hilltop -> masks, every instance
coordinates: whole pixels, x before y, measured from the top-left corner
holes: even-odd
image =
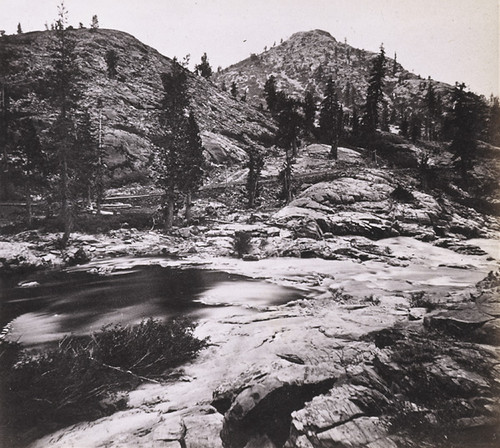
[[[157,126],[157,112],[163,91],[160,75],[171,70],[173,61],[125,32],[105,29],[91,30],[80,29],[68,31],[76,42],[76,61],[80,74],[80,95],[79,109],[88,108],[95,123],[98,119],[97,101],[102,101],[102,119],[104,144],[112,177],[117,178],[134,169],[142,170],[150,154],[152,134]],[[241,160],[244,156],[244,150],[250,146],[260,146],[269,140],[274,130],[274,125],[252,106],[236,100],[205,79],[186,71],[188,76],[190,103],[199,125],[208,160],[216,164],[229,160]],[[47,74],[52,62],[51,55],[54,45],[54,31],[44,31],[1,37],[0,48],[3,55],[8,55],[9,71],[4,81],[10,90],[11,108],[21,115],[34,115],[42,131],[46,129],[55,115],[47,100]],[[107,75],[106,54],[108,50],[116,51],[118,58],[116,79],[110,79]]]
[[[274,75],[279,89],[302,100],[306,90],[311,90],[316,97],[322,97],[326,81],[331,77],[335,81],[340,100],[348,107],[363,106],[367,85],[367,79],[374,53],[351,46],[345,42],[340,42],[327,32],[319,29],[306,32],[298,32],[278,45],[272,47],[259,54],[255,54],[217,73],[215,81],[228,87],[235,82],[241,92],[248,89],[247,98],[251,103],[264,105],[263,88],[268,76]],[[407,70],[393,58],[387,57],[387,67],[385,81],[385,100],[390,110],[395,109],[398,114],[419,107],[424,98],[427,81]],[[442,95],[452,90],[450,85],[431,80],[436,91]]]

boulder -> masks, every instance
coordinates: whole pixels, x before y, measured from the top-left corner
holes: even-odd
[[[447,332],[456,335],[471,335],[479,328],[493,319],[493,317],[483,313],[474,305],[458,310],[443,311],[433,315],[425,317],[424,323],[427,327]]]

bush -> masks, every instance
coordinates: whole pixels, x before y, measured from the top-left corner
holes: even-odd
[[[402,186],[398,184],[396,188],[392,191],[391,196],[394,199],[401,202],[412,202],[416,201],[414,196],[409,190]]]
[[[233,243],[233,247],[238,257],[241,258],[246,254],[248,254],[251,248],[251,239],[252,237],[251,232],[245,231],[237,231],[234,236]]]
[[[30,440],[60,427],[84,420],[92,420],[112,413],[124,407],[126,403],[123,392],[137,387],[141,382],[164,378],[169,370],[195,357],[198,352],[207,345],[207,341],[198,339],[193,334],[195,324],[183,318],[166,322],[150,319],[132,327],[119,325],[104,328],[99,332],[87,337],[68,337],[62,340],[57,347],[42,353],[30,353],[23,351],[19,345],[0,339],[0,390],[3,413],[0,417],[0,426],[5,428],[0,445],[7,446],[26,443]]]

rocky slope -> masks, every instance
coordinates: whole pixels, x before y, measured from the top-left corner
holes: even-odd
[[[310,90],[318,97],[322,97],[326,81],[331,77],[335,82],[341,101],[348,107],[363,105],[366,93],[367,79],[371,65],[371,61],[375,54],[338,41],[327,32],[320,30],[312,31],[295,33],[287,40],[257,55],[252,55],[248,58],[223,70],[217,74],[215,81],[221,85],[225,84],[228,89],[234,81],[240,92],[247,90],[247,99],[256,104],[265,104],[263,93],[264,84],[270,75],[275,75],[278,89],[303,100],[305,90]],[[427,82],[418,76],[406,70],[393,59],[388,58],[385,82],[385,100],[390,108],[400,111],[416,109],[421,103],[426,92]],[[435,90],[441,94],[448,92],[451,86],[432,81]]]
[[[85,29],[68,31],[76,43],[75,51],[80,78],[79,89],[81,96],[78,109],[88,108],[96,125],[98,118],[97,102],[102,101],[102,119],[104,142],[109,166],[119,176],[120,167],[142,167],[150,154],[151,138],[158,126],[157,113],[163,90],[160,74],[171,70],[172,60],[143,44],[132,36],[120,31],[100,29],[93,32]],[[263,115],[249,105],[236,100],[205,79],[188,72],[190,103],[199,124],[208,159],[217,164],[227,160],[242,160],[244,154],[243,150],[249,146],[258,146],[268,141],[273,131],[273,124]],[[1,37],[0,42],[0,51],[9,68],[4,80],[11,97],[11,110],[20,115],[34,115],[43,134],[54,114],[48,99],[47,75],[52,64],[52,56],[54,45],[54,32],[46,31]],[[118,55],[117,74],[116,79],[110,79],[107,74],[106,53],[113,49]]]

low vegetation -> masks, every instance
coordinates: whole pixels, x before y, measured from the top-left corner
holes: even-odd
[[[153,319],[148,319],[135,326],[112,326],[86,337],[68,337],[60,341],[57,347],[40,353],[29,353],[16,343],[0,340],[0,393],[2,404],[0,419],[2,446],[20,446],[37,437],[61,427],[81,421],[96,419],[126,407],[126,391],[131,390],[143,382],[165,380],[171,369],[194,358],[207,344],[207,340],[200,340],[193,335],[195,324],[185,319],[180,319],[163,322]]]

